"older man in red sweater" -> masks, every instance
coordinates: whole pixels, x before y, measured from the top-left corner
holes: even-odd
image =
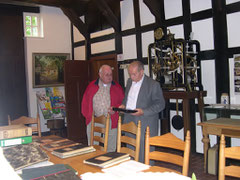
[[[95,116],[99,116],[103,115],[107,116],[108,113],[112,114],[111,115],[110,127],[108,142],[108,152],[112,152],[116,150],[117,129],[118,117],[118,113],[116,112],[111,111],[111,107],[117,107],[121,104],[124,97],[124,93],[122,88],[118,83],[113,81],[112,74],[112,69],[111,67],[107,65],[103,65],[99,70],[99,77],[98,79],[91,82],[90,83],[86,89],[82,100],[82,108],[81,110],[83,115],[86,119],[87,130],[88,142],[90,145],[91,123],[92,113],[94,112]]]

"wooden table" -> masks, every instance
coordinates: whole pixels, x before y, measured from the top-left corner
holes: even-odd
[[[163,91],[163,95],[165,99],[167,104],[166,106],[166,110],[170,110],[170,104],[169,100],[172,99],[182,99],[182,113],[184,124],[184,137],[186,137],[186,134],[187,130],[190,130],[191,136],[191,152],[196,152],[196,133],[195,106],[195,99],[198,99],[198,109],[200,113],[200,117],[201,123],[203,120],[203,110],[204,104],[203,97],[207,96],[207,91],[190,91],[192,92],[184,91]],[[167,114],[168,118],[166,119],[161,119],[161,134],[166,134],[164,133],[170,132],[170,114]]]
[[[87,172],[93,172],[91,173],[102,172],[101,169],[101,168],[83,163],[83,160],[99,155],[106,153],[104,152],[99,150],[95,150],[97,151],[86,154],[76,156],[64,159],[58,158],[58,157],[51,154],[51,152],[47,152],[48,155],[50,159],[49,160],[49,161],[54,163],[55,164],[68,164],[75,169],[78,173],[78,175],[80,175]],[[167,171],[166,168],[157,166],[151,166],[150,169],[143,171],[146,172],[165,172]]]
[[[217,119],[213,119],[203,122],[196,124],[202,126],[203,137],[202,141],[204,144],[204,171],[207,172],[207,153],[209,146],[210,141],[209,138],[209,134],[214,135],[221,136],[219,135],[223,134],[228,137],[235,137],[239,138],[240,136],[240,119],[221,118],[215,118]]]

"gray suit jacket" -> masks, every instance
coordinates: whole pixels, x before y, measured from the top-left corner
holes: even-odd
[[[141,116],[133,116],[127,113],[124,114],[124,123],[127,123],[133,121],[136,125],[139,120],[141,121],[141,135],[139,162],[144,162],[144,151],[145,131],[147,126],[151,127],[150,128],[150,136],[156,136],[158,135],[159,113],[160,112],[165,108],[165,102],[160,84],[160,83],[145,75],[141,86],[139,92],[137,101],[136,108],[140,108],[143,110],[144,114]],[[125,91],[125,97],[122,104],[126,106],[128,94],[133,81],[129,78],[127,82],[127,85]]]

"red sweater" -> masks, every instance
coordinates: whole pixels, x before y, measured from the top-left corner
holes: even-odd
[[[93,108],[93,96],[95,95],[99,88],[98,83],[99,83],[99,79],[98,79],[91,82],[90,83],[87,87],[84,93],[82,101],[81,110],[81,111],[83,115],[86,119],[86,125],[87,125],[91,122],[92,118]],[[122,87],[116,82],[112,81],[111,88],[110,86],[110,90],[111,108],[112,106],[116,107],[120,106],[124,97],[124,93]],[[115,112],[115,113],[111,115],[112,124],[112,128],[117,128],[118,119],[119,117],[117,112]]]

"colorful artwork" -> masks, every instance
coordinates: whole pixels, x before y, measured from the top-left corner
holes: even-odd
[[[49,87],[44,89],[46,90],[44,91],[39,91],[36,93],[38,104],[39,105],[44,117],[44,119],[61,119],[65,118],[66,114],[65,107],[65,103],[64,98],[61,91],[56,87],[51,88]]]

